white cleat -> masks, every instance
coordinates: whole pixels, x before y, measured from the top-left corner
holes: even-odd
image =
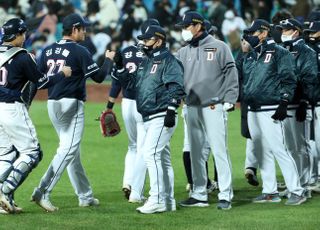
[[[90,201],[82,200],[79,201],[79,207],[86,207],[95,206],[99,206],[100,204],[99,200],[95,198],[91,199]]]
[[[12,199],[7,195],[3,193],[2,192],[1,190],[0,193],[0,197],[1,207],[6,211],[9,213],[15,213],[15,207],[14,207]]]
[[[8,212],[1,207],[0,208],[0,214],[5,215],[9,214],[9,212]]]
[[[54,206],[47,197],[47,199],[44,199],[44,196],[39,189],[35,188],[33,193],[31,197],[31,201],[35,202],[35,203],[46,211],[49,212],[53,212],[58,211],[59,208]]]
[[[59,210],[59,208],[54,206],[50,201],[49,199],[41,199],[39,202],[35,201],[35,203],[48,212],[54,212]]]
[[[165,203],[155,203],[148,201],[142,206],[137,208],[136,210],[141,213],[146,214],[159,213],[167,211],[167,207],[166,207]]]

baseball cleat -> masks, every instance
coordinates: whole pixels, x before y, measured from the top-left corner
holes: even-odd
[[[80,200],[79,203],[79,207],[86,207],[95,206],[99,206],[100,203],[98,199],[94,198],[92,198],[92,199],[88,201],[86,200]]]
[[[180,202],[179,205],[183,207],[208,207],[209,205],[208,201],[204,201],[198,200],[194,198],[191,197],[186,200]]]
[[[11,199],[9,195],[5,194],[1,191],[0,192],[0,197],[1,207],[6,211],[9,213],[15,213],[15,208],[13,204],[13,200]]]
[[[253,186],[258,186],[259,184],[259,183],[258,179],[256,175],[252,169],[247,168],[245,172],[245,176],[247,180],[248,183]]]
[[[302,195],[303,196],[296,195],[298,194],[291,193],[291,194],[289,198],[285,203],[285,205],[290,205],[294,206],[299,205],[305,202],[307,199],[306,197]]]
[[[122,190],[126,199],[129,200],[129,199],[131,192],[131,186],[130,185],[126,185],[124,186],[123,186]]]
[[[8,212],[0,206],[0,214],[4,214],[5,215],[10,213]]]
[[[142,206],[136,209],[139,213],[146,214],[159,213],[167,211],[167,208],[165,204],[163,203],[155,203],[148,201]]]
[[[31,197],[31,201],[36,203],[36,204],[42,208],[46,211],[49,212],[53,212],[58,210],[58,207],[56,207],[51,203],[49,199],[44,199],[44,194],[37,188],[35,188],[33,193]]]
[[[23,209],[20,207],[13,201],[13,204],[15,209],[15,213],[18,213],[16,214],[21,213],[23,212]]]
[[[263,194],[259,196],[254,199],[253,198],[253,203],[277,203],[281,202],[281,198],[280,198],[278,193],[274,194],[267,194],[263,193]]]
[[[217,209],[222,210],[228,210],[232,208],[231,204],[232,203],[226,200],[219,200],[217,207]]]

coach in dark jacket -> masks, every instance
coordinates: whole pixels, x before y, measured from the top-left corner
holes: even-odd
[[[306,198],[303,195],[304,190],[301,186],[295,161],[288,151],[284,143],[285,137],[283,130],[284,121],[287,116],[287,109],[288,103],[292,100],[297,83],[295,73],[295,63],[293,58],[289,51],[275,44],[274,40],[269,38],[270,26],[268,22],[262,19],[258,19],[253,22],[251,27],[244,31],[244,38],[254,50],[245,59],[243,63],[242,74],[245,79],[243,87],[243,93],[245,102],[249,104],[248,121],[249,129],[258,158],[263,184],[263,193],[252,201],[256,203],[277,202],[281,201],[277,188],[275,164],[274,159],[276,159],[279,165],[286,183],[288,190],[291,194],[285,205],[298,205],[305,202]]]
[[[177,124],[177,119],[176,110],[184,96],[183,69],[181,62],[174,57],[165,46],[166,35],[163,29],[159,26],[149,26],[144,33],[137,38],[143,41],[143,49],[146,55],[136,72],[128,75],[128,70],[124,70],[120,54],[116,55],[114,59],[118,72],[115,76],[128,88],[136,88],[136,99],[138,112],[142,114],[146,134],[143,138],[143,142],[141,151],[148,169],[150,181],[150,196],[145,204],[136,210],[146,214],[152,213],[170,211],[176,210],[176,203],[174,198],[173,185],[173,171],[170,158],[170,152],[169,143]]]
[[[312,117],[312,113],[310,104],[312,97],[314,85],[317,79],[317,72],[318,74],[316,52],[306,45],[302,37],[302,24],[298,21],[292,18],[281,21],[279,26],[282,32],[281,39],[285,48],[287,48],[291,53],[295,60],[296,66],[297,88],[296,88],[293,100],[290,104],[288,111],[289,116],[292,117],[285,122],[286,141],[286,145],[295,160],[299,174],[301,186],[306,190],[305,195],[309,198],[311,197],[307,188],[310,182],[311,160],[311,153],[312,146],[310,143],[310,132],[306,132],[306,130],[310,130]],[[286,191],[282,195],[288,195]]]

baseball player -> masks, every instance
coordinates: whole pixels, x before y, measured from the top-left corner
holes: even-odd
[[[181,206],[191,207],[195,206],[200,207],[205,207],[209,206],[206,187],[207,181],[207,174],[205,168],[205,162],[208,157],[203,154],[202,149],[204,145],[204,140],[207,138],[213,153],[217,169],[219,185],[218,204],[218,209],[226,210],[231,208],[231,202],[233,195],[231,169],[231,164],[227,148],[227,111],[232,110],[237,99],[238,95],[238,79],[236,67],[229,47],[223,42],[216,39],[207,33],[205,29],[203,17],[199,13],[192,11],[188,11],[183,17],[182,21],[178,25],[182,28],[182,38],[189,44],[178,51],[177,56],[182,62],[185,70],[184,75],[184,83],[186,91],[187,117],[189,141],[190,141],[193,188],[188,199],[180,202]]]
[[[171,164],[169,143],[177,124],[177,119],[176,110],[184,96],[183,77],[183,68],[181,63],[171,54],[166,46],[166,35],[163,29],[159,26],[152,25],[148,27],[143,35],[136,37],[144,43],[144,51],[146,55],[136,72],[128,75],[128,70],[123,69],[123,63],[120,55],[115,57],[115,61],[118,71],[116,76],[128,89],[132,88],[136,90],[136,100],[138,112],[142,115],[145,134],[143,138],[141,151],[143,155],[149,173],[150,185],[149,197],[145,204],[137,209],[138,212],[147,214],[159,212],[172,211],[176,211],[176,203],[174,197],[173,185],[174,180],[173,169]]]
[[[29,83],[33,82],[37,88],[41,89],[49,86],[71,75],[71,68],[66,66],[60,69],[59,73],[52,76],[45,75],[38,71],[36,63],[32,55],[22,48],[25,38],[27,28],[24,21],[18,18],[14,18],[7,21],[2,27],[3,35],[3,42],[0,47],[0,108],[1,112],[0,121],[0,181],[1,185],[0,196],[0,202],[4,212],[10,213],[21,212],[21,208],[16,206],[13,199],[13,195],[16,189],[21,185],[28,175],[38,164],[42,158],[42,151],[39,144],[34,126],[28,114],[27,106],[31,103],[24,99],[22,96]]]
[[[288,49],[294,57],[296,64],[296,74],[298,83],[293,100],[290,104],[288,111],[289,117],[290,115],[294,118],[287,119],[285,124],[286,138],[286,144],[296,163],[300,178],[300,184],[305,190],[305,195],[307,198],[311,198],[311,193],[307,188],[310,182],[311,162],[311,155],[310,132],[312,116],[311,103],[313,96],[314,88],[314,84],[317,80],[318,69],[314,67],[317,66],[317,61],[316,52],[306,45],[306,44],[302,37],[302,24],[298,21],[292,18],[285,20],[281,21],[279,26],[282,32],[282,36],[281,37],[284,47]],[[280,196],[288,196],[288,189],[284,193],[280,193]]]
[[[123,98],[121,104],[122,115],[129,141],[127,153],[125,159],[125,164],[122,190],[126,198],[132,203],[142,202],[143,198],[143,190],[146,173],[146,166],[143,160],[143,156],[139,154],[139,150],[141,147],[141,139],[144,134],[143,122],[141,115],[137,112],[135,97],[135,90],[123,88],[120,81],[118,81],[113,78],[108,100],[107,107],[108,110],[112,110],[114,105],[115,100],[122,89]],[[121,51],[121,54],[123,62],[123,66],[128,69],[128,73],[132,73],[137,70],[145,54],[136,46],[132,45]],[[159,22],[155,19],[152,18],[145,21],[141,26],[141,31],[143,34],[149,25],[159,25]]]
[[[320,128],[320,81],[319,79],[320,75],[319,71],[320,67],[320,21],[314,21],[309,24],[308,28],[304,30],[305,35],[309,45],[312,49],[316,51],[317,55],[318,69],[317,79],[315,83],[315,86],[313,90],[313,96],[312,103],[314,107],[314,132],[316,148],[316,151],[312,151],[311,166],[312,171],[311,174],[311,179],[309,189],[315,192],[320,192],[319,173],[319,167],[320,159],[319,155],[320,151],[320,134],[319,136]]]
[[[56,184],[59,180],[66,167],[67,169],[69,178],[79,200],[79,207],[86,207],[99,205],[99,200],[93,197],[93,193],[80,159],[80,145],[84,127],[84,102],[86,98],[86,94],[85,87],[86,79],[90,78],[99,83],[103,81],[107,73],[111,71],[112,63],[110,59],[106,58],[103,64],[100,68],[92,59],[91,55],[87,49],[76,43],[85,39],[86,27],[90,24],[79,15],[74,13],[67,16],[63,19],[63,38],[59,41],[51,45],[44,50],[40,59],[39,68],[44,71],[49,75],[53,74],[65,65],[70,65],[73,70],[72,77],[61,81],[48,89],[48,102],[47,106],[50,119],[59,137],[59,146],[55,155],[46,172],[42,178],[37,188],[35,188],[31,198],[34,202],[47,211],[52,212],[58,210],[50,201],[50,194]],[[114,52],[106,51],[105,56],[113,58]]]
[[[292,100],[297,83],[295,75],[295,65],[294,60],[289,51],[275,44],[274,40],[269,37],[270,26],[268,22],[261,19],[253,20],[251,27],[244,31],[244,38],[250,45],[253,51],[248,54],[243,62],[242,73],[244,79],[243,90],[243,100],[249,105],[248,120],[249,129],[257,157],[263,183],[263,193],[252,201],[258,203],[272,202],[276,203],[281,201],[277,188],[275,165],[274,159],[276,159],[279,165],[283,175],[288,189],[291,194],[285,205],[299,205],[307,200],[303,195],[304,190],[300,184],[299,176],[295,162],[285,144],[284,122],[287,116],[287,109],[288,103]]]

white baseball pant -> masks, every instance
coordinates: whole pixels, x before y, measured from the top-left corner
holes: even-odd
[[[80,144],[83,133],[84,125],[84,102],[76,99],[67,98],[63,98],[59,100],[48,100],[47,106],[50,119],[59,137],[59,146],[56,153],[47,170],[40,182],[39,189],[44,192],[45,196],[49,196],[54,187],[61,177],[66,167],[67,169],[69,178],[72,185],[79,200],[90,202],[93,198],[93,193],[80,159]]]
[[[285,136],[284,125],[285,119],[283,122],[274,120],[270,117],[276,112],[273,110],[269,111],[260,111],[258,112],[248,111],[248,124],[253,143],[254,144],[261,174],[261,178],[263,183],[262,187],[263,187],[262,193],[271,194],[278,193],[276,176],[275,159],[276,159],[282,172],[286,184],[289,191],[290,192],[300,196],[302,195],[303,189],[300,184],[298,171],[294,160],[291,153],[287,149],[285,142]]]
[[[227,147],[227,112],[223,110],[223,104],[216,104],[215,109],[211,109],[208,107],[201,107],[187,106],[188,116],[187,115],[188,132],[191,150],[191,155],[192,177],[194,185],[192,190],[190,196],[198,200],[207,201],[208,197],[206,186],[207,186],[207,176],[205,162],[207,161],[209,152],[205,151],[202,151],[206,137],[210,145],[214,158],[218,175],[219,189],[218,200],[224,200],[231,201],[233,197],[232,180],[232,168]]]

